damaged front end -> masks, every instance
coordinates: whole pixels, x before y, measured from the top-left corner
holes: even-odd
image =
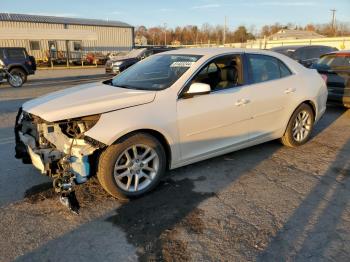
[[[22,159],[23,163],[31,163],[44,174],[53,178],[53,186],[56,192],[63,194],[71,192],[74,184],[80,184],[86,182],[91,174],[91,166],[94,153],[106,145],[83,134],[93,127],[99,119],[101,115],[94,115],[50,123],[36,116],[24,111],[21,107],[16,118],[15,130],[16,148],[16,158]]]

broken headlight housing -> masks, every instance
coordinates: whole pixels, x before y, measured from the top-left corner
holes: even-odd
[[[75,138],[79,137],[89,130],[97,123],[100,118],[101,114],[95,114],[97,115],[86,116],[67,120],[58,122],[59,125],[61,129],[64,134],[71,138]]]

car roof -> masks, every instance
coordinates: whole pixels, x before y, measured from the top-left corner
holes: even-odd
[[[305,70],[310,70],[303,66],[299,63],[292,59],[287,56],[280,53],[268,50],[256,49],[231,48],[226,47],[213,47],[209,48],[183,48],[156,54],[152,55],[151,57],[157,56],[168,55],[197,55],[202,57],[198,60],[199,66],[206,62],[210,59],[214,59],[215,57],[223,55],[238,54],[253,54],[266,55],[274,57],[282,61],[295,73],[305,72]]]
[[[195,55],[208,56],[212,56],[221,55],[227,53],[256,53],[270,55],[276,56],[276,53],[268,50],[254,49],[233,48],[221,47],[217,47],[215,48],[185,48],[173,50],[165,52],[167,54],[172,54]]]
[[[291,45],[287,46],[279,46],[271,48],[269,49],[274,51],[277,50],[283,50],[294,49],[298,49],[306,46],[304,45]]]

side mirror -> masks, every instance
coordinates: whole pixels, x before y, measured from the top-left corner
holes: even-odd
[[[210,85],[203,83],[194,83],[189,87],[188,91],[184,93],[184,98],[189,98],[197,95],[201,95],[208,94],[211,92],[211,88]]]

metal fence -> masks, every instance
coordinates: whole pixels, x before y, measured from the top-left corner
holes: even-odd
[[[194,47],[225,47],[244,48],[267,49],[278,46],[299,45],[323,45],[335,47],[340,50],[350,50],[350,37],[332,37],[330,38],[326,38],[304,39],[282,40],[274,40],[260,39],[249,41],[245,43],[239,43],[215,44],[208,44],[186,45],[181,45],[177,47],[189,48]]]

